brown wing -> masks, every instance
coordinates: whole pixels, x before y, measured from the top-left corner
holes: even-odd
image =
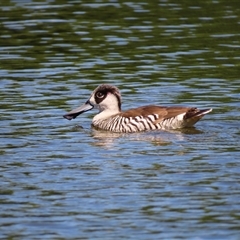
[[[187,113],[188,116],[189,114],[189,117],[196,114],[197,109],[196,108],[182,107],[168,107],[160,106],[148,105],[150,106],[145,106],[133,109],[131,109],[121,113],[122,116],[125,117],[133,117],[140,116],[147,117],[148,115],[152,115],[156,114],[159,116],[158,117],[155,122],[156,124],[164,119],[171,118],[176,116],[180,114]]]

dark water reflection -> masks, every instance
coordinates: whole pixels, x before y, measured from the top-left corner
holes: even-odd
[[[112,1],[6,1],[0,2],[0,81],[1,93],[0,178],[1,182],[0,193],[0,239],[34,239],[38,238],[63,239],[239,239],[240,233],[239,207],[240,203],[239,153],[240,145],[240,106],[239,33],[240,15],[238,1],[205,1],[201,2],[155,1],[140,2]],[[102,82],[117,85],[122,91],[124,109],[146,104],[185,105],[207,108],[215,109],[192,129],[168,132],[152,132],[133,134],[118,134],[95,131],[90,128],[91,119],[94,113],[87,113],[70,122],[61,118],[65,112],[86,101],[91,91]]]

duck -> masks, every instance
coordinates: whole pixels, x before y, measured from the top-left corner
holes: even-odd
[[[122,103],[120,91],[117,87],[107,84],[101,84],[94,90],[87,101],[81,106],[63,115],[63,117],[69,120],[75,119],[77,116],[94,108],[99,109],[99,113],[94,116],[92,120],[92,126],[96,129],[120,133],[130,133],[154,130],[172,130],[193,127],[203,116],[212,111],[211,108],[201,110],[195,107],[171,106],[166,106],[148,105],[130,109],[123,112],[121,108]]]

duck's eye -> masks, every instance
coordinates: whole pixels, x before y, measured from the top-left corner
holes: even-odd
[[[97,92],[96,95],[97,98],[103,98],[104,96],[105,95],[101,92]]]

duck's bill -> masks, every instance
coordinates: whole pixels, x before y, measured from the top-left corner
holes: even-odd
[[[75,119],[77,116],[87,111],[91,110],[94,106],[92,105],[87,101],[86,103],[79,107],[71,111],[64,115],[62,116],[65,118],[69,120]]]

